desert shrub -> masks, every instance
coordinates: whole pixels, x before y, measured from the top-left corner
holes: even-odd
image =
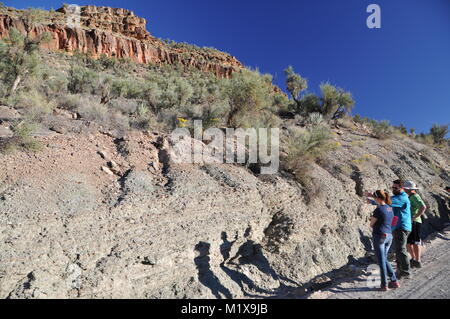
[[[161,92],[159,96],[159,108],[164,108],[162,109],[177,107],[181,108],[186,106],[189,100],[193,96],[194,91],[188,80],[180,77],[171,77],[158,83]]]
[[[153,124],[153,127],[157,126],[162,128],[163,131],[165,131],[178,127],[178,122],[179,124],[178,118],[180,118],[180,113],[178,110],[174,109],[164,109],[162,110],[156,114],[154,118],[151,117],[151,124]],[[156,122],[155,124],[155,120],[156,118]]]
[[[385,139],[390,138],[394,134],[394,130],[392,126],[390,125],[389,121],[383,120],[385,121],[375,122],[372,126],[372,132],[375,137],[379,139]]]
[[[120,98],[133,99],[140,98],[145,90],[143,82],[132,78],[126,78],[122,79],[118,79],[112,80],[111,87],[111,98]]]
[[[229,127],[246,127],[253,126],[251,119],[258,120],[258,116],[264,114],[264,118],[272,119],[267,112],[274,112],[274,103],[275,95],[272,85],[272,78],[268,75],[262,75],[257,71],[244,70],[234,75],[226,84],[225,95],[229,104],[229,111],[226,117],[226,125]],[[262,126],[268,127],[272,123],[268,122]],[[248,121],[241,121],[244,117]]]
[[[341,118],[345,115],[350,113],[354,105],[354,102],[351,93],[347,92],[340,88],[334,86],[328,83],[322,83],[320,87],[322,94],[322,99],[321,97],[322,104],[320,108],[325,118],[332,119],[336,119]]]
[[[325,119],[330,120],[338,119],[350,113],[354,105],[354,101],[350,92],[346,92],[341,88],[332,85],[328,83],[324,83],[320,84],[321,98],[311,93],[305,93],[308,87],[308,81],[295,72],[291,66],[285,70],[287,91],[288,90],[294,102],[291,106],[294,112],[303,116],[305,116],[311,113],[321,113]]]
[[[98,74],[93,70],[87,68],[83,66],[76,65],[72,65],[72,66],[69,72],[68,83],[68,88],[69,92],[73,94],[88,93],[94,93],[98,79]]]
[[[367,141],[368,140],[362,139],[360,140],[353,140],[351,141],[351,145],[354,147],[361,147],[365,145]]]
[[[303,160],[312,160],[314,161],[326,153],[330,148],[331,134],[329,128],[322,126],[318,126],[304,131],[298,130],[293,130],[290,137],[288,139],[288,151],[289,157],[292,163],[296,163]]]
[[[196,45],[184,42],[177,42],[173,40],[167,38],[165,39],[158,39],[160,40],[166,44],[166,45],[175,49],[185,49],[189,51],[188,56],[192,56],[190,55],[195,54],[201,55],[204,53],[210,54],[214,56],[214,55],[218,53],[223,54],[223,53],[228,54],[227,52],[217,50],[216,48],[203,46],[205,47],[200,47]]]
[[[433,137],[431,135],[423,133],[418,134],[420,135],[416,135],[416,140],[420,143],[427,145],[433,145],[434,143]]]
[[[105,54],[101,54],[97,61],[96,65],[98,69],[103,70],[117,70],[118,68],[118,64],[120,63],[117,59],[109,57]]]
[[[93,58],[92,53],[87,53],[75,52],[74,56],[77,62],[77,65],[81,65],[95,71],[107,71],[116,75],[121,76],[130,74],[134,69],[136,65],[131,59],[125,58],[108,57],[106,54],[101,54],[99,58]]]
[[[406,135],[408,134],[408,131],[404,124],[401,124],[397,127],[396,128],[401,134]]]
[[[334,124],[345,128],[353,130],[357,129],[357,127],[352,117],[348,115],[341,116],[343,117],[334,120]]]
[[[17,121],[12,124],[11,129],[14,135],[11,137],[0,139],[0,152],[4,153],[8,153],[13,152],[17,150],[28,151],[38,151],[42,148],[42,144],[38,141],[32,137],[32,133],[36,130],[37,124],[28,119]]]
[[[378,123],[376,120],[371,119],[367,117],[362,117],[358,114],[354,116],[353,119],[354,122],[357,123],[369,126],[370,127],[372,127]]]
[[[329,129],[323,126],[319,126],[306,130],[295,129],[291,130],[290,135],[284,143],[286,146],[288,156],[285,160],[284,167],[289,171],[293,172],[295,176],[299,175],[303,176],[309,165],[326,153],[330,146],[330,141],[331,137]]]
[[[144,103],[139,100],[134,99],[118,98],[109,102],[108,107],[114,110],[120,111],[123,114],[129,114],[127,115],[135,114],[140,106]]]
[[[186,120],[185,127],[191,127],[194,120],[202,120],[203,129],[207,129],[211,127],[217,127],[223,125],[223,118],[227,111],[226,107],[219,103],[213,103],[209,104],[193,104],[185,108],[181,109],[180,118]]]
[[[433,124],[432,128],[430,130],[430,135],[433,140],[434,143],[438,145],[440,145],[444,144],[446,135],[447,135],[449,131],[448,129],[448,125],[443,125]]]
[[[154,119],[154,115],[152,113],[146,105],[142,103],[142,104],[137,105],[135,112],[131,115],[130,122],[130,127],[142,130],[147,130],[151,128],[152,123],[152,119]]]
[[[109,119],[109,111],[107,106],[91,99],[86,98],[82,98],[81,102],[77,110],[81,117],[85,119],[90,121],[94,121],[98,122],[102,124],[107,123]]]
[[[319,194],[319,189],[316,183],[310,174],[312,164],[316,161],[321,160],[332,147],[330,129],[324,126],[316,126],[307,130],[295,129],[291,131],[289,137],[284,142],[287,153],[287,157],[282,158],[282,168],[292,173],[297,181],[305,188],[308,201],[310,201]]]
[[[81,95],[73,94],[63,94],[58,97],[57,102],[58,107],[64,109],[74,111],[78,110],[82,105],[84,101]]]
[[[285,71],[286,81],[286,85],[287,89],[291,96],[294,102],[292,105],[293,110],[298,114],[302,114],[305,112],[304,108],[304,104],[301,103],[302,97],[303,92],[308,89],[308,81],[295,72],[292,66],[289,66]]]
[[[362,165],[368,162],[369,162],[373,161],[376,157],[374,155],[370,154],[365,154],[360,157],[353,160],[352,159],[352,163],[353,163],[357,165]]]
[[[86,96],[68,94],[61,98],[60,103],[59,101],[61,107],[77,112],[83,119],[96,122],[107,128],[125,130],[130,127],[131,115],[126,109],[126,105],[121,105],[122,109],[119,107],[115,107],[114,104],[104,104],[100,103],[98,97],[86,95]],[[134,107],[134,104],[130,109],[131,111]]]
[[[56,106],[56,102],[46,97],[38,91],[33,89],[27,91],[23,90],[20,91],[16,94],[8,99],[9,104],[14,107],[18,109],[23,109],[24,114],[28,117],[36,121],[40,121],[47,115],[51,113]]]
[[[356,123],[360,123],[360,124],[364,123],[363,120],[363,118],[358,114],[356,114],[353,118],[353,119]]]
[[[130,73],[133,72],[135,67],[136,67],[136,63],[134,62],[129,58],[118,58],[116,64],[115,62],[114,68],[113,68],[116,74]]]
[[[8,92],[8,88],[5,82],[4,81],[0,81],[0,103],[6,104],[5,99],[6,101],[5,97],[6,97]]]
[[[52,17],[52,12],[37,8],[27,8],[27,9],[19,11],[19,14],[21,19],[24,23],[25,30],[27,34],[27,37],[34,27],[42,23],[50,22]]]
[[[280,114],[282,113],[286,113],[291,111],[291,107],[289,99],[287,95],[283,94],[274,94],[273,101],[273,105],[274,111],[275,111]]]
[[[281,126],[281,119],[275,114],[268,110],[262,110],[256,114],[254,113],[245,113],[241,115],[236,123],[239,123],[239,127],[244,128],[275,128]]]
[[[32,86],[38,88],[40,92],[42,92],[46,96],[53,99],[57,98],[63,94],[67,93],[68,84],[68,80],[66,76],[60,72],[54,71],[55,70],[50,70],[46,68],[40,72],[39,77]]]
[[[48,34],[44,34],[39,37],[33,39],[27,36],[22,35],[19,30],[12,28],[9,34],[9,38],[0,42],[0,73],[2,80],[7,87],[6,91],[6,95],[13,95],[20,87],[23,82],[29,78],[34,76],[38,68],[39,62],[39,45],[48,40]]]
[[[216,127],[224,124],[227,115],[229,110],[229,105],[224,97],[225,85],[228,80],[221,80],[214,77],[212,75],[194,71],[191,75],[190,80],[190,84],[192,88],[192,92],[191,96],[185,105],[180,107],[180,116],[183,118],[191,121],[196,120],[202,120],[204,129],[211,127]]]
[[[317,112],[309,114],[308,119],[309,124],[316,126],[319,125],[323,124],[324,121],[323,116],[321,113],[318,113]]]

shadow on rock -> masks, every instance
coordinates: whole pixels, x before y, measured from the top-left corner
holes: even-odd
[[[235,282],[239,285],[244,295],[250,297],[267,297],[265,298],[276,296],[286,292],[290,287],[286,286],[282,281],[289,282],[297,287],[299,284],[292,280],[279,275],[276,273],[263,253],[263,247],[250,239],[240,246],[235,256],[230,259],[230,251],[235,241],[232,242],[228,241],[227,234],[222,232],[222,238],[221,253],[223,257],[223,261],[220,266],[223,271]],[[260,287],[253,281],[238,269],[243,265],[254,265],[262,274],[267,276],[280,283],[280,287],[274,290],[270,290]],[[248,292],[249,290],[262,295],[255,295]]]
[[[223,296],[228,299],[232,299],[232,295],[228,289],[223,286],[220,282],[220,280],[216,277],[211,269],[210,262],[210,244],[205,242],[200,242],[195,246],[195,250],[199,252],[199,256],[193,259],[197,267],[198,271],[198,276],[199,280],[205,287],[209,288],[214,296],[218,299],[222,299],[222,295]]]
[[[365,250],[369,252],[372,251],[373,251],[372,244],[372,238],[364,234],[364,232],[360,229],[359,228],[360,240],[363,245]]]

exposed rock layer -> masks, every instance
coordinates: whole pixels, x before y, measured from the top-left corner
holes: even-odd
[[[135,16],[133,12],[123,9],[116,9],[105,7],[86,6],[81,8],[79,25],[75,26],[67,9],[62,8],[55,12],[48,12],[48,16],[38,24],[32,25],[23,18],[20,10],[4,8],[0,11],[0,38],[8,37],[10,29],[15,28],[25,34],[29,32],[30,36],[35,37],[47,32],[51,35],[51,41],[43,45],[46,49],[71,53],[78,52],[87,53],[96,58],[103,54],[109,57],[128,58],[138,63],[165,64],[171,64],[180,63],[186,66],[191,66],[205,72],[211,72],[220,77],[229,78],[234,72],[244,67],[235,57],[222,52],[210,49],[176,48],[170,46],[150,35],[145,28],[146,20]]]
[[[391,182],[401,176],[417,181],[428,207],[423,234],[439,229],[449,221],[448,197],[442,189],[449,181],[447,156],[440,151],[409,140],[383,142],[349,130],[336,137],[343,146],[332,152],[322,166],[315,165],[311,173],[318,190],[313,199],[306,201],[305,193],[309,191],[282,174],[266,178],[258,177],[244,167],[235,165],[184,165],[171,163],[171,145],[157,134],[133,133],[123,138],[114,138],[94,131],[89,133],[92,128],[81,123],[82,134],[51,135],[39,139],[46,145],[41,152],[34,154],[18,153],[0,156],[0,298],[131,298],[226,298],[294,296],[299,286],[317,276],[320,287],[325,277],[320,275],[355,261],[371,249],[371,234],[368,226],[373,206],[369,205],[358,195],[359,189],[370,190],[388,188]],[[103,167],[110,167],[114,174],[104,172]]]

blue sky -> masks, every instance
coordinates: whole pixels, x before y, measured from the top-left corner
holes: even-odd
[[[450,0],[279,0],[275,1],[255,0],[195,0],[147,1],[91,0],[87,1],[77,0],[76,4],[83,5],[88,4],[127,8],[147,19],[149,31],[155,36],[205,46],[211,46],[234,55],[245,65],[273,75],[275,83],[285,89],[283,70],[292,64],[296,71],[308,79],[311,91],[316,92],[321,81],[328,81],[352,92],[356,101],[354,113],[380,120],[385,119],[396,125],[403,123],[409,128],[414,127],[419,132],[427,132],[433,123],[450,124]],[[62,2],[50,0],[29,1],[17,0],[12,1],[2,0],[6,5],[18,8],[39,7],[47,9],[60,7]],[[368,29],[366,25],[366,7],[372,3],[380,4],[382,12],[382,29]]]

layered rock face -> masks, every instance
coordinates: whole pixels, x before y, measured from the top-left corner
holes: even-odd
[[[0,298],[236,298],[299,297],[297,290],[301,285],[338,267],[358,265],[359,259],[371,249],[370,217],[374,208],[360,196],[362,190],[386,189],[400,175],[421,183],[421,193],[429,208],[426,213],[424,235],[440,228],[449,222],[448,197],[443,189],[448,182],[448,156],[440,151],[409,140],[384,142],[348,130],[339,137],[342,147],[329,154],[326,167],[316,165],[311,173],[318,188],[313,200],[306,200],[305,193],[310,191],[282,174],[267,177],[257,176],[243,166],[219,164],[197,165],[173,163],[171,144],[159,134],[134,132],[122,138],[114,138],[94,131],[86,134],[52,135],[40,138],[45,147],[37,154],[17,153],[9,155],[0,154]],[[110,165],[111,171],[101,169]]]
[[[196,68],[202,71],[214,73],[218,77],[230,78],[233,72],[243,68],[242,64],[234,57],[219,51],[202,49],[184,48],[174,48],[154,37],[146,30],[146,20],[135,16],[133,12],[123,9],[117,9],[106,7],[85,6],[80,8],[79,15],[79,24],[75,23],[73,11],[63,8],[51,13],[47,11],[47,17],[38,24],[30,25],[22,15],[22,11],[8,8],[0,10],[0,38],[8,37],[9,32],[13,27],[24,33],[28,32],[31,36],[35,37],[47,32],[51,35],[51,41],[43,45],[46,49],[71,53],[76,52],[88,53],[95,58],[104,54],[109,57],[127,58],[139,63],[148,64],[174,64],[178,63]]]

